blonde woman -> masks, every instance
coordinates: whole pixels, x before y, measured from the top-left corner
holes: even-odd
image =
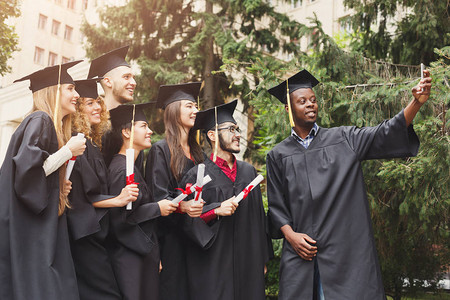
[[[46,68],[15,81],[30,80],[34,103],[33,112],[26,117],[12,136],[0,173],[0,189],[2,194],[0,201],[0,299],[37,299],[54,300],[67,299],[74,300],[79,299],[74,268],[71,257],[65,212],[69,205],[67,198],[68,189],[61,189],[64,183],[65,163],[70,157],[82,154],[85,148],[85,140],[80,138],[71,138],[70,114],[75,112],[75,105],[79,96],[75,89],[74,82],[66,70],[80,61]]]
[[[68,213],[69,233],[70,231],[72,254],[76,271],[80,296],[81,300],[96,299],[122,299],[107,252],[105,244],[109,231],[109,208],[126,206],[129,202],[137,200],[138,187],[128,186],[122,188],[119,195],[112,195],[108,194],[107,169],[101,151],[101,140],[103,135],[109,128],[109,114],[103,99],[98,96],[97,89],[97,79],[75,81],[76,89],[80,96],[77,106],[77,110],[72,119],[72,129],[74,134],[83,133],[87,139],[85,153],[76,159],[73,171],[70,178],[73,188],[70,193],[69,197],[72,208]]]

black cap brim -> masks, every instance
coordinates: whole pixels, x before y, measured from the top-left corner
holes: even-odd
[[[104,78],[102,77],[98,77],[100,78],[82,80],[78,80],[74,81],[75,83],[75,89],[80,96],[80,97],[97,99],[98,97],[98,89],[97,82],[102,79]]]
[[[123,47],[115,49],[103,55],[92,60],[87,78],[102,77],[110,71],[115,68],[120,66],[124,66],[131,67],[125,59],[129,48],[129,45]]]
[[[287,93],[287,87],[286,85],[288,80],[289,86],[289,94],[301,88],[312,88],[316,86],[319,82],[314,76],[307,71],[308,70],[303,69],[303,70],[297,73],[286,80],[268,90],[269,93],[277,98],[281,102],[286,105]]]
[[[110,115],[111,123],[113,128],[116,129],[120,128],[120,127],[129,123],[133,120],[133,106],[135,106],[135,112],[134,121],[143,121],[147,122],[147,119],[144,113],[144,109],[148,108],[155,104],[155,102],[146,103],[131,105],[127,104],[123,105],[119,105],[119,106],[109,111]]]
[[[159,87],[158,95],[156,102],[157,107],[165,109],[168,105],[174,102],[184,100],[188,100],[196,103],[200,92],[201,82],[193,82],[191,83],[187,83],[172,85],[163,85]]]
[[[66,70],[83,61],[81,59],[76,61],[70,62],[63,64],[44,68],[29,75],[23,77],[14,81],[14,83],[26,80],[30,80],[30,89],[33,93],[44,88],[56,85],[58,85],[58,81],[61,84],[74,84],[74,81],[71,76],[67,72]]]
[[[198,129],[206,131],[207,130],[213,129],[216,123],[215,116],[215,107],[208,109],[197,113],[196,118],[193,129],[196,130]],[[236,99],[228,103],[217,106],[217,124],[221,124],[227,122],[231,122],[237,125],[237,123],[233,117],[233,114],[237,104],[238,99]]]

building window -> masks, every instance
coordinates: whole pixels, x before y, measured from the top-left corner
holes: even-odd
[[[41,65],[45,64],[44,63],[44,49],[43,49],[39,47],[35,47],[34,62],[35,63]]]
[[[68,0],[67,4],[67,8],[74,10],[76,5],[76,0]]]
[[[339,19],[339,27],[340,31],[347,32],[347,33],[351,33],[352,31],[352,25],[351,18],[348,16]]]
[[[61,63],[64,64],[70,62],[70,59],[66,57],[63,56],[62,59]]]
[[[58,56],[56,53],[50,52],[49,53],[48,62],[48,66],[52,66],[57,64],[57,60]]]
[[[40,14],[39,13],[38,28],[38,29],[45,30],[47,22],[47,16]]]
[[[82,0],[82,8],[83,10],[87,10],[88,8],[88,0]]]
[[[52,34],[57,35],[58,35],[59,30],[60,26],[61,23],[55,20],[53,20],[52,25]]]
[[[66,25],[65,28],[64,38],[69,41],[71,41],[72,37],[73,28],[69,26]]]
[[[292,8],[297,8],[302,6],[302,2],[304,1],[300,0],[291,0],[291,4]]]

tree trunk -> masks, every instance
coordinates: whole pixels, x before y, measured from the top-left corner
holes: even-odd
[[[209,36],[207,42],[205,46],[205,65],[203,77],[205,81],[204,90],[203,88],[204,107],[201,107],[202,110],[210,108],[215,106],[215,84],[212,72],[214,69],[214,53],[213,49],[214,41],[213,36]],[[205,11],[208,15],[213,13],[213,4],[209,0],[205,0]]]

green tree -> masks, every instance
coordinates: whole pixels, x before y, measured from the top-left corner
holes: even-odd
[[[443,267],[449,263],[450,179],[450,123],[447,112],[450,105],[450,90],[448,78],[450,47],[435,51],[439,59],[431,63],[431,72],[433,76],[433,88],[431,97],[415,119],[415,129],[421,141],[421,148],[417,157],[404,159],[367,161],[363,164],[375,235],[386,292],[397,300],[404,294],[412,294],[422,289],[425,281],[434,289]],[[397,113],[412,99],[411,88],[419,81],[419,66],[404,66],[370,60],[355,52],[347,52],[337,46],[332,39],[324,34],[320,27],[320,23],[315,20],[315,25],[308,29],[316,33],[310,47],[314,50],[309,56],[300,55],[290,62],[278,61],[271,57],[265,57],[250,64],[246,62],[234,62],[222,67],[231,70],[234,64],[247,65],[247,71],[260,79],[254,90],[249,94],[250,102],[255,108],[255,120],[257,135],[254,141],[258,150],[253,154],[254,160],[263,163],[267,152],[289,134],[287,115],[283,106],[267,93],[267,89],[304,67],[313,72],[322,82],[315,90],[319,103],[319,125],[327,127],[344,125],[373,126]],[[267,289],[273,292],[274,283],[272,274],[268,274],[271,285]]]
[[[88,39],[87,50],[88,56],[93,57],[120,45],[131,43],[130,58],[138,62],[141,72],[137,79],[138,83],[137,92],[139,99],[153,99],[160,84],[169,84],[190,81],[205,81],[201,107],[211,107],[216,104],[223,103],[224,99],[239,93],[244,95],[249,92],[248,79],[242,75],[242,70],[238,70],[233,74],[217,72],[224,61],[232,59],[252,61],[266,53],[274,53],[283,52],[297,54],[299,50],[297,43],[302,26],[282,14],[277,13],[265,0],[207,0],[203,2],[175,0],[164,1],[150,0],[132,0],[124,7],[107,7],[100,12],[101,26],[96,26],[84,23],[83,30]],[[260,24],[268,24],[267,28]],[[199,7],[199,3],[205,5]],[[278,36],[273,35],[276,31]]]
[[[18,0],[0,0],[0,32],[2,33],[0,37],[0,75],[4,75],[11,70],[7,63],[8,59],[11,58],[13,52],[18,50],[17,43],[18,45],[18,38],[14,31],[14,27],[9,25],[5,22],[8,18],[13,17],[18,17],[20,13],[18,5]]]
[[[352,16],[352,23],[355,31],[353,47],[362,52],[365,56],[380,59],[387,59],[400,64],[418,64],[422,62],[427,64],[438,59],[438,55],[434,52],[434,48],[441,48],[450,44],[450,5],[448,0],[376,0],[372,1],[358,0],[344,0],[344,4],[356,12]],[[405,14],[399,20],[395,20],[401,13]],[[393,26],[394,30],[389,30],[389,26]]]

